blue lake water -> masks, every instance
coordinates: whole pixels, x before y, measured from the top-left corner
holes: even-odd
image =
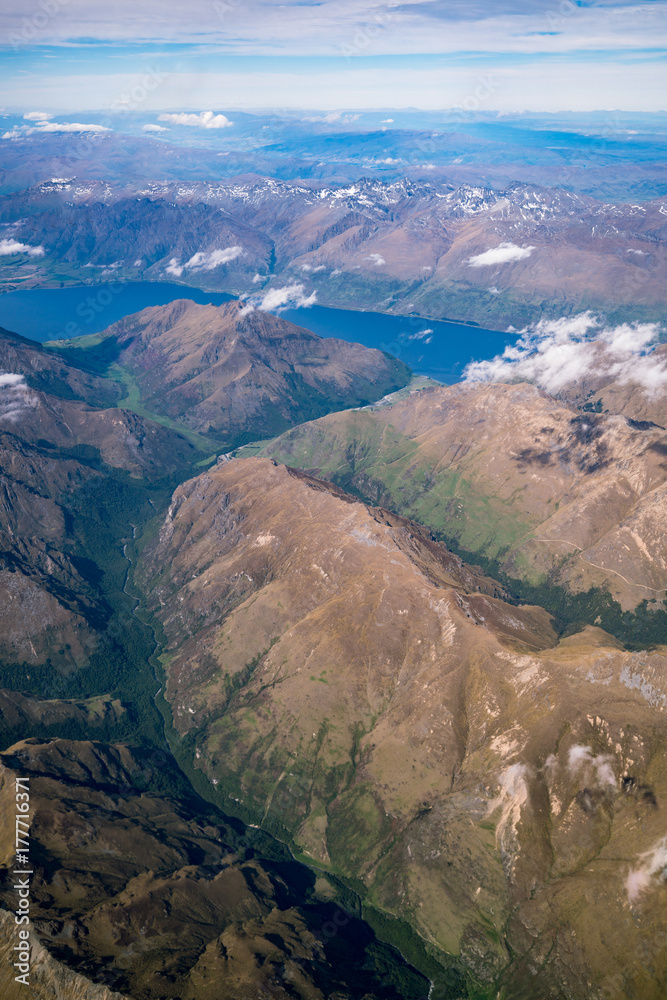
[[[466,364],[471,361],[491,358],[516,341],[516,336],[461,324],[367,312],[313,306],[309,308],[287,310],[281,313],[284,318],[307,328],[323,337],[334,337],[381,349],[401,359],[416,372],[446,383],[458,381]],[[150,306],[166,304],[178,298],[187,298],[199,303],[219,304],[230,300],[232,296],[169,283],[153,282],[110,282],[109,284],[49,289],[19,290],[0,295],[0,327],[41,342],[99,332],[123,317]]]

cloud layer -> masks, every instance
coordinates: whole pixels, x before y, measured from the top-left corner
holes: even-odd
[[[653,355],[659,340],[662,328],[656,323],[637,323],[606,327],[590,311],[574,317],[557,320],[543,320],[522,333],[517,343],[492,360],[472,363],[465,368],[464,377],[469,381],[507,382],[512,381],[529,381],[553,395],[591,375],[603,375],[611,382],[638,384],[651,396],[667,388],[667,361]]]

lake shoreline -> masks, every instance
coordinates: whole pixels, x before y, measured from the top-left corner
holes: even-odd
[[[461,381],[466,366],[473,361],[488,360],[502,354],[506,347],[515,343],[517,334],[491,330],[469,324],[434,319],[417,315],[398,315],[379,311],[332,307],[316,304],[307,307],[279,309],[280,317],[323,338],[333,338],[382,351],[402,361],[417,375],[424,375],[447,385]],[[0,296],[0,327],[41,344],[100,334],[122,319],[150,307],[163,306],[184,297],[199,304],[219,306],[236,298],[231,292],[214,292],[176,282],[157,281],[147,282],[126,281],[109,276],[105,282],[93,281],[55,287],[55,283],[3,292]]]

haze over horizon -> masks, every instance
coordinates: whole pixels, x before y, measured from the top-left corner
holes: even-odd
[[[425,0],[379,3],[374,0],[278,3],[273,0],[195,0],[187,5],[119,2],[107,11],[92,7],[84,0],[45,0],[29,8],[20,0],[8,0],[0,16],[0,43],[4,108],[72,112],[118,107],[127,93],[144,91],[138,103],[142,112],[274,107],[321,109],[414,107],[429,110],[458,107],[468,110],[529,111],[659,111],[665,109],[665,0],[550,0],[501,0],[490,15],[484,4]]]

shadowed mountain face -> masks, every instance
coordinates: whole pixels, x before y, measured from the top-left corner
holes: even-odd
[[[136,475],[172,472],[192,460],[195,450],[186,438],[130,411],[115,407],[123,391],[115,381],[80,369],[55,352],[10,332],[0,329],[0,430],[21,440],[52,451],[70,452],[79,459],[97,459],[109,466],[128,471]]]
[[[0,863],[7,873],[14,863],[15,777],[30,780],[32,882],[31,887],[33,964],[30,988],[15,983],[6,945],[0,975],[3,998],[41,1000],[55,996],[75,1000],[254,1000],[262,995],[282,1000],[323,1000],[330,996],[356,1000],[397,1000],[424,996],[428,982],[401,962],[393,950],[379,944],[359,920],[327,900],[327,883],[296,865],[277,846],[274,860],[261,859],[271,840],[260,833],[243,836],[203,801],[180,797],[177,776],[169,771],[164,753],[132,750],[124,745],[62,740],[24,740],[0,754]],[[398,992],[387,973],[390,960],[403,969],[405,992]],[[5,924],[13,918],[0,912],[0,936],[9,944],[14,934]],[[6,885],[2,891],[3,906],[12,910],[13,890]],[[343,958],[346,947],[354,961]]]
[[[113,406],[119,397],[118,387],[112,382],[72,366],[55,352],[46,350],[39,344],[12,332],[0,328],[0,369],[4,372],[22,374],[30,387],[47,395],[65,400],[77,400],[93,406]]]
[[[185,436],[113,404],[120,394],[116,383],[76,368],[55,353],[5,331],[0,331],[0,585],[4,596],[0,606],[0,657],[4,664],[29,664],[67,671],[86,664],[108,622],[111,611],[104,592],[103,550],[117,546],[117,539],[109,540],[108,523],[121,521],[125,495],[134,489],[130,477],[145,483],[145,477],[174,476],[191,462],[198,452]],[[125,536],[132,536],[132,523],[120,527]],[[90,405],[87,400],[107,405],[105,409]]]
[[[325,339],[274,316],[233,301],[220,307],[199,305],[185,299],[167,305],[150,308],[116,323],[103,334],[101,346],[89,349],[89,355],[112,350],[119,366],[130,375],[137,388],[140,401],[149,411],[182,421],[188,427],[225,443],[270,436],[305,418],[374,400],[406,384],[411,374],[405,365],[379,351],[333,339]]]
[[[392,405],[330,416],[290,431],[265,449],[278,460],[314,471],[425,524],[469,553],[493,560],[504,574],[536,585],[550,583],[576,595],[597,586],[630,611],[644,600],[661,607],[667,586],[667,554],[664,535],[667,472],[665,431],[660,427],[618,415],[577,412],[526,383],[442,387],[420,392]]]
[[[166,689],[176,727],[195,763],[242,816],[288,837],[318,866],[356,878],[371,905],[403,917],[436,947],[444,965],[455,955],[479,990],[507,984],[510,996],[531,995],[538,981],[546,996],[600,997],[609,977],[620,974],[649,1000],[661,997],[660,971],[645,971],[638,956],[645,925],[664,930],[660,865],[663,832],[656,806],[667,794],[667,774],[662,757],[667,701],[665,649],[633,655],[596,627],[557,643],[549,618],[541,608],[510,606],[492,595],[494,583],[458,563],[407,523],[356,501],[321,482],[258,458],[226,463],[177,489],[159,536],[146,548],[136,577],[162,630]],[[624,916],[630,903],[641,919],[630,924]],[[442,970],[438,988],[446,996],[447,973]]]

